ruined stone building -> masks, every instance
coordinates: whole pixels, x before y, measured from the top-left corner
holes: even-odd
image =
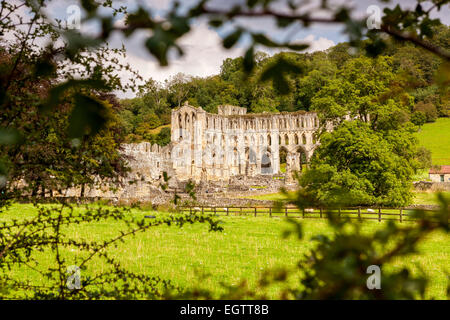
[[[280,162],[285,163],[287,175],[294,170],[300,171],[303,164],[308,161],[317,145],[314,133],[318,127],[318,119],[316,113],[300,111],[298,112],[274,114],[270,113],[252,114],[246,114],[246,108],[227,105],[218,107],[218,114],[208,113],[200,108],[185,105],[172,111],[171,126],[171,144],[170,159],[177,178],[181,180],[192,179],[196,181],[205,180],[228,180],[231,176],[240,175],[250,176],[280,174]]]
[[[303,111],[276,113],[247,114],[245,108],[228,105],[219,106],[217,114],[209,113],[202,109],[186,104],[178,108],[173,109],[171,117],[171,143],[163,147],[146,142],[124,145],[122,151],[128,160],[131,172],[122,187],[112,192],[106,188],[89,190],[88,196],[115,197],[126,199],[143,199],[155,194],[163,181],[163,172],[167,172],[171,178],[170,183],[174,187],[185,181],[192,180],[196,182],[221,183],[222,186],[231,185],[233,179],[244,178],[249,181],[257,180],[261,183],[275,185],[279,183],[270,178],[274,175],[285,175],[286,180],[292,179],[292,171],[301,171],[303,165],[307,163],[318,144],[314,135],[318,127],[319,121],[316,113]],[[71,192],[75,196],[77,192]]]

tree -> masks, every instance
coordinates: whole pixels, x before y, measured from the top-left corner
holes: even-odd
[[[395,130],[395,133],[377,132],[372,129],[369,124],[358,121],[348,121],[343,123],[332,132],[323,134],[321,138],[321,144],[313,155],[309,169],[299,177],[301,197],[312,204],[326,206],[382,205],[387,206],[403,206],[409,204],[412,198],[411,191],[411,178],[418,166],[415,159],[416,151],[416,142],[412,131],[402,130]]]
[[[413,112],[411,116],[411,122],[418,126],[420,130],[420,128],[426,123],[426,116],[424,112],[420,111],[415,111],[417,112]]]
[[[416,112],[420,112],[424,114],[426,119],[426,122],[435,122],[438,116],[436,107],[431,103],[418,102],[414,107],[414,111]]]
[[[164,146],[170,143],[171,139],[171,132],[170,128],[165,127],[161,129],[161,130],[157,135],[155,141],[158,145],[163,146]]]
[[[176,107],[180,107],[187,98],[190,90],[189,83],[190,77],[181,73],[177,73],[177,74],[173,76],[170,80],[166,82],[166,85],[169,93],[169,97],[174,103]]]

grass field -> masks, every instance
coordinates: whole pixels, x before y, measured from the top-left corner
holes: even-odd
[[[177,285],[187,288],[198,285],[218,293],[222,291],[221,283],[236,285],[243,279],[248,279],[250,287],[254,285],[263,270],[284,266],[293,267],[302,255],[313,247],[311,237],[321,233],[331,234],[325,220],[302,220],[305,236],[301,241],[294,238],[283,239],[281,235],[288,225],[284,219],[261,217],[241,217],[219,217],[223,222],[224,232],[209,232],[207,226],[199,224],[188,225],[183,228],[160,226],[130,238],[116,248],[109,249],[124,266],[136,272],[159,276],[171,280]],[[407,265],[411,267],[412,272],[418,272],[418,268],[422,268],[432,279],[426,298],[435,297],[444,299],[447,282],[445,272],[450,264],[450,236],[439,233],[431,234],[420,246],[420,253],[396,261],[389,265],[382,266],[383,270],[395,269]],[[75,239],[96,240],[105,240],[118,234],[124,223],[111,221],[86,224],[70,227],[66,233]],[[19,220],[34,215],[36,211],[32,205],[16,204],[0,216],[0,222],[14,218]],[[21,270],[16,269],[11,271],[15,276],[38,283],[42,280],[40,274],[24,266]],[[46,270],[50,265],[48,252],[35,252],[34,256],[40,264],[39,268]],[[363,227],[364,232],[372,233],[382,227],[384,222],[365,221]],[[64,253],[69,263],[76,264],[76,259],[79,254],[68,249]],[[102,261],[96,261],[82,276],[92,270],[106,267]],[[149,212],[133,209],[132,214],[139,216],[149,215]],[[165,214],[152,212],[157,218]],[[199,275],[208,275],[199,280]]]
[[[149,133],[152,134],[157,134],[164,128],[169,128],[172,126],[169,124],[167,125],[163,125],[156,128],[150,130]]]
[[[422,127],[420,132],[417,134],[420,144],[424,146],[430,150],[432,154],[432,163],[435,165],[450,165],[450,118],[438,118],[436,122],[432,123],[427,123]]]

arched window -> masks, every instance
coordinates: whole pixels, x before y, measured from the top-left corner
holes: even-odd
[[[179,138],[182,138],[183,125],[182,124],[182,117],[180,113],[179,116]]]
[[[285,139],[284,143],[285,141],[285,145],[289,145],[289,138],[287,134],[286,133],[284,141]]]
[[[302,144],[306,145],[307,143],[306,135],[304,133],[302,136]]]
[[[299,143],[299,139],[297,134],[295,134],[294,137],[294,142],[297,146]]]
[[[264,174],[272,174],[272,170],[271,159],[272,155],[271,154],[271,149],[269,148],[266,149],[268,150],[263,150],[262,154],[261,155],[261,173]]]

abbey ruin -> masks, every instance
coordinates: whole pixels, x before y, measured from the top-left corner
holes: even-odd
[[[155,194],[161,191],[164,171],[171,177],[169,186],[176,188],[190,180],[202,186],[215,186],[221,190],[238,185],[242,187],[240,191],[249,190],[249,187],[256,184],[276,190],[283,185],[294,182],[293,171],[301,171],[303,166],[308,162],[318,144],[314,135],[320,124],[316,113],[301,111],[296,112],[247,114],[246,108],[228,105],[219,106],[217,114],[208,113],[201,108],[184,104],[183,106],[173,109],[171,117],[171,142],[163,147],[146,142],[124,145],[122,151],[127,159],[131,171],[122,186],[113,192],[106,188],[89,190],[88,197],[115,197],[121,199],[153,199]],[[77,196],[77,191],[70,191],[73,196]]]
[[[218,107],[218,114],[207,113],[203,109],[185,105],[172,111],[171,126],[171,141],[164,159],[170,167],[174,169],[176,177],[181,180],[192,179],[196,181],[227,180],[232,176],[241,175],[250,176],[280,174],[280,161],[285,162],[287,176],[294,170],[300,171],[303,164],[308,161],[317,145],[314,134],[318,126],[318,119],[316,113],[301,112],[272,114],[268,113],[256,114],[246,114],[246,108],[227,105]]]

